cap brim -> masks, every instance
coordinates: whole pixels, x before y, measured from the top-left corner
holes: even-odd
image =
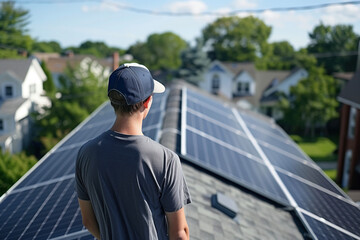
[[[153,93],[163,93],[165,90],[165,86],[159,82],[157,80],[153,79],[154,83],[154,88]]]

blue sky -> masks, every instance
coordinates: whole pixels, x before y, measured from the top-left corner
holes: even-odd
[[[338,3],[347,1],[335,0],[331,1],[315,0],[301,0],[296,1],[282,0],[213,0],[209,1],[201,0],[188,0],[184,1],[174,0],[151,1],[147,0],[49,0],[17,0],[17,5],[30,11],[30,16],[29,32],[31,36],[41,41],[57,40],[63,47],[72,46],[77,46],[86,40],[103,41],[111,46],[126,48],[138,41],[145,41],[148,35],[168,31],[174,32],[187,41],[192,42],[201,35],[201,30],[208,24],[214,21],[218,17],[214,16],[195,15],[205,12],[212,12],[225,13],[236,10],[261,9],[266,9],[278,7],[292,7],[314,5],[326,3]],[[272,26],[272,32],[269,42],[285,40],[289,41],[296,49],[306,46],[309,42],[308,33],[321,21],[327,25],[344,24],[353,24],[355,33],[360,34],[360,5],[346,5],[336,5],[320,9],[304,11],[288,11],[284,12],[266,11],[261,13],[253,14],[263,20],[267,25]],[[123,6],[145,9],[153,11],[163,11],[175,13],[190,12],[194,14],[193,16],[167,16],[153,15],[134,12],[124,9]],[[240,13],[239,16],[246,16],[251,13]]]

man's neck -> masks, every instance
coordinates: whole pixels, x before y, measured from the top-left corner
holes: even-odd
[[[143,118],[141,114],[134,113],[133,115],[127,116],[123,116],[117,115],[114,123],[110,130],[118,132],[126,135],[143,135],[142,130],[142,124]]]

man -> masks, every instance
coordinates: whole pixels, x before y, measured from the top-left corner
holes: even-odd
[[[131,63],[122,65],[109,76],[108,95],[116,114],[116,119],[111,129],[83,145],[79,151],[76,163],[76,187],[84,226],[98,239],[138,239],[142,240],[151,239],[189,239],[189,231],[183,207],[191,202],[190,195],[183,174],[178,156],[173,152],[142,134],[142,123],[149,111],[152,104],[152,94],[164,92],[165,88],[162,84],[153,79],[148,69],[140,64]]]

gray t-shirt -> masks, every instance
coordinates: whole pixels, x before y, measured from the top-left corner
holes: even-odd
[[[124,135],[110,130],[83,145],[79,151],[76,163],[76,190],[80,199],[91,201],[99,226],[102,239],[168,239],[165,212],[174,212],[191,202],[190,195],[183,174],[179,158],[174,152],[145,136],[139,135]]]

